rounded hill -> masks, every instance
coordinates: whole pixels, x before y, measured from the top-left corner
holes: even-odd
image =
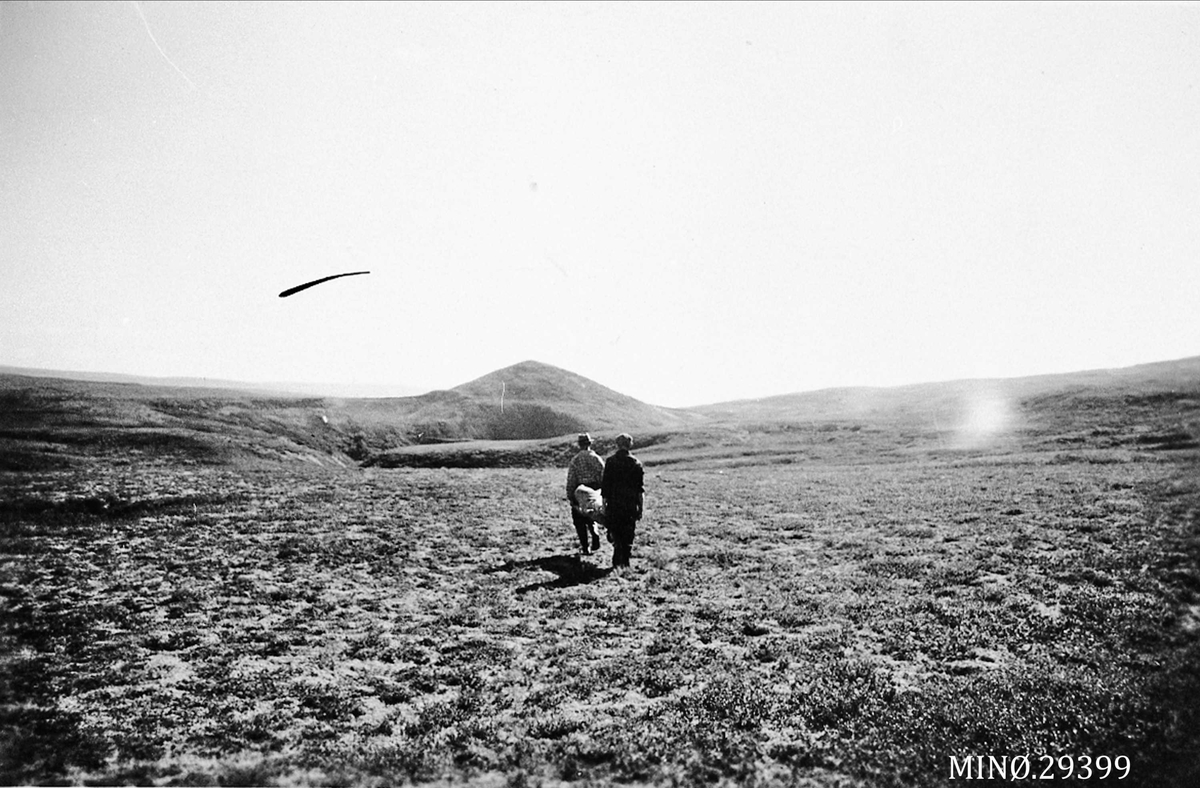
[[[673,429],[693,424],[702,417],[692,413],[649,405],[570,371],[536,361],[523,361],[447,390],[434,391],[420,396],[379,400],[346,400],[342,407],[344,413],[362,424],[387,422],[408,438],[402,442],[419,443],[474,439],[497,440],[543,439],[580,431],[643,431]]]
[[[606,429],[659,429],[683,426],[695,420],[690,414],[648,404],[609,388],[585,377],[545,363],[529,360],[498,370],[453,388],[454,392],[464,395],[489,411],[491,418],[492,438],[544,438],[575,431]]]

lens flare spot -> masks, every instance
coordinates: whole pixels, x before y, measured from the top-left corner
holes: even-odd
[[[1006,399],[994,394],[981,394],[966,400],[962,421],[958,431],[960,441],[968,445],[977,445],[988,442],[1011,430],[1015,420],[1015,415],[1012,407]]]

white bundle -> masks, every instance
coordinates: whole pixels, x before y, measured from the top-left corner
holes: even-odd
[[[579,509],[594,522],[604,524],[605,508],[601,492],[584,485],[580,485],[573,491]]]

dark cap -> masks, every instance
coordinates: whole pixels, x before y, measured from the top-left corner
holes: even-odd
[[[592,439],[588,433],[580,433],[578,436],[578,446],[583,447],[590,446]]]

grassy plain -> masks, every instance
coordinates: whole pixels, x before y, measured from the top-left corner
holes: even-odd
[[[577,561],[558,468],[353,468],[191,461],[183,454],[113,454],[0,474],[0,592],[4,608],[0,673],[0,783],[275,784],[395,784],[399,783],[906,786],[954,784],[951,758],[1030,756],[1033,775],[1046,774],[1046,757],[1070,756],[1078,778],[1084,757],[1128,757],[1127,785],[1200,785],[1200,491],[1192,399],[1108,402],[1088,410],[1076,399],[1039,405],[1019,433],[998,442],[959,447],[909,422],[775,423],[669,435],[644,450],[649,494],[630,575],[608,574],[605,554]],[[1068,783],[1065,761],[1054,761],[1055,783]]]

